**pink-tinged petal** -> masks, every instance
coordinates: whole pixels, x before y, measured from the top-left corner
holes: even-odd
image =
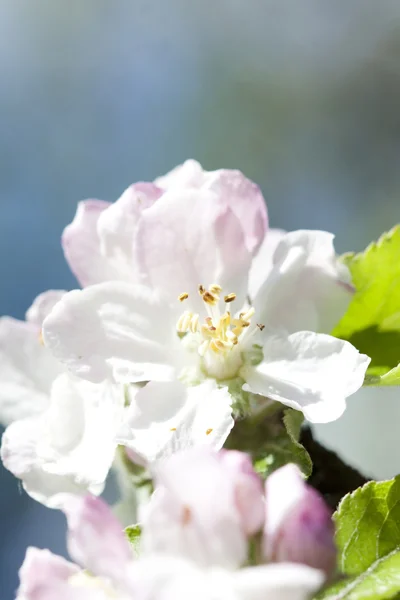
[[[48,407],[51,386],[54,380],[63,368],[54,358],[48,349],[43,346],[40,337],[40,330],[38,326],[8,317],[1,317],[0,325],[0,422],[6,425],[18,419],[41,413]]]
[[[254,253],[260,245],[265,235],[268,225],[267,211],[265,201],[259,187],[237,170],[223,169],[208,172],[202,169],[201,165],[196,160],[187,160],[184,164],[180,165],[164,176],[155,180],[156,185],[166,190],[177,191],[192,188],[214,191],[224,204],[230,208],[239,221],[244,234],[246,245],[250,252]]]
[[[129,282],[137,282],[139,279],[138,266],[135,259],[136,255],[136,238],[138,223],[142,213],[151,206],[164,193],[152,183],[137,183],[130,186],[115,203],[111,204],[99,217],[97,229],[100,240],[101,254],[111,269],[114,264],[115,278]]]
[[[363,384],[366,370],[370,361],[369,357],[360,353],[349,343],[327,335],[310,332],[299,332],[288,336],[283,335],[269,336],[263,348],[263,360],[257,367],[245,367],[241,373],[246,382],[244,389],[280,402],[297,410],[301,410],[310,422],[330,422],[340,417],[346,406],[346,398],[356,392]]]
[[[49,551],[31,547],[27,549],[25,559],[19,571],[20,585],[17,594],[17,600],[84,600],[85,597],[91,600],[91,596],[85,596],[84,592],[74,589],[69,583],[69,579],[79,572],[78,567],[59,556],[53,554]]]
[[[83,494],[88,491],[97,494],[103,490],[106,477],[113,461],[117,444],[115,437],[120,425],[124,408],[124,395],[122,387],[106,384],[94,385],[63,373],[53,384],[49,409],[40,416],[16,421],[7,428],[2,439],[1,456],[5,467],[22,480],[23,486],[29,495],[38,501],[51,507],[58,507],[58,494],[63,493]]]
[[[261,245],[253,259],[249,276],[249,294],[251,299],[255,298],[258,292],[269,275],[273,267],[273,261],[274,253],[280,241],[286,233],[284,230],[269,228],[265,235]]]
[[[126,568],[132,560],[132,553],[121,524],[113,514],[110,508],[102,499],[91,496],[79,497],[66,495],[61,498],[60,506],[67,516],[68,526],[68,549],[71,556],[77,563],[95,575],[109,578],[117,581],[123,578]]]
[[[108,379],[124,383],[152,380],[168,380],[174,377],[174,369],[171,361],[180,358],[181,347],[176,331],[175,315],[169,312],[168,306],[155,294],[143,287],[131,285],[121,282],[107,282],[80,291],[76,290],[66,294],[43,323],[43,336],[45,343],[57,358],[75,374],[94,383]]]
[[[247,285],[247,279],[251,258],[245,246],[240,223],[233,213],[214,192],[189,189],[185,191],[168,192],[150,208],[144,212],[138,227],[138,256],[142,272],[148,276],[153,288],[161,290],[172,300],[176,301],[177,296],[185,291],[190,294],[193,309],[197,309],[201,302],[197,291],[200,283],[206,287],[216,282],[229,292],[241,293],[240,289],[232,289],[239,285],[244,289]]]
[[[290,332],[308,329],[316,331],[329,333],[344,313],[351,299],[353,289],[350,274],[346,266],[338,261],[333,244],[334,235],[328,232],[300,230],[288,233],[283,236],[276,248],[273,258],[273,268],[253,301],[259,319],[263,324],[283,328]]]
[[[289,464],[279,469],[267,478],[266,485],[266,523],[264,535],[264,549],[265,557],[268,561],[301,563],[323,571],[328,578],[335,572],[337,555],[334,540],[334,528],[332,518],[332,512],[317,491],[306,484],[299,469],[296,465]]]
[[[324,577],[322,572],[304,565],[293,564],[289,563],[283,563],[272,565],[260,566],[241,569],[236,572],[232,575],[233,583],[234,597],[240,600],[307,600],[321,587],[324,581]]]
[[[235,490],[234,494],[236,506],[241,519],[243,529],[247,535],[253,535],[260,531],[264,523],[264,493],[262,481],[258,474],[254,470],[250,457],[242,452],[222,450],[219,454],[220,459],[224,467],[230,474],[232,478]]]
[[[229,568],[235,568],[242,564],[246,557],[247,549],[247,541],[235,502],[235,487],[229,474],[224,468],[217,454],[203,446],[175,454],[159,464],[156,473],[156,490],[141,519],[143,526],[141,545],[144,552],[152,552],[191,559],[200,566],[221,566]]]
[[[109,280],[113,278],[109,267],[101,253],[100,245],[100,241],[97,230],[98,220],[101,214],[111,203],[93,199],[80,202],[78,205],[76,214],[72,223],[65,228],[62,237],[62,244],[65,257],[69,265],[71,270],[76,277],[82,287]]]
[[[40,328],[41,328],[44,320],[58,302],[67,292],[64,290],[49,290],[37,296],[31,306],[26,313],[26,321]]]
[[[214,381],[208,380],[200,385],[189,387],[179,382],[150,382],[136,394],[129,408],[127,417],[118,437],[119,443],[128,447],[136,456],[136,460],[150,464],[161,458],[165,458],[181,450],[200,445],[207,445],[219,450],[222,447],[234,424],[231,406],[232,399],[226,388],[218,388]]]

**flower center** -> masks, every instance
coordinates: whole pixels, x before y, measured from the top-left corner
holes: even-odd
[[[223,294],[221,286],[214,284],[207,289],[203,286],[199,285],[199,293],[202,298],[205,309],[205,314],[202,320],[199,314],[188,310],[184,311],[177,323],[177,330],[179,334],[184,335],[185,341],[189,349],[196,348],[201,360],[201,366],[207,375],[220,379],[229,379],[236,376],[243,363],[241,353],[245,339],[249,339],[254,331],[248,331],[255,311],[252,306],[235,316],[231,316],[230,306],[236,299],[236,293]],[[178,298],[182,302],[189,298],[188,293],[183,293]],[[256,326],[260,329],[264,327],[260,325]]]

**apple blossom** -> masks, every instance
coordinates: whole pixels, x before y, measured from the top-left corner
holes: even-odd
[[[318,315],[326,312],[327,299],[321,291],[328,280],[341,293],[350,294],[342,280],[342,268],[337,265],[332,243],[332,235],[324,232],[303,231],[286,234],[276,247],[270,269],[254,298],[249,303],[248,280],[252,257],[245,242],[245,233],[233,210],[214,191],[189,189],[177,192],[168,191],[141,214],[135,234],[136,260],[142,279],[141,285],[122,281],[109,281],[67,294],[44,321],[43,332],[46,345],[74,374],[94,382],[109,379],[120,383],[180,380],[191,386],[211,378],[220,386],[229,386],[234,382],[244,391],[267,397],[304,412],[305,417],[312,422],[325,422],[337,419],[344,412],[346,398],[361,387],[370,358],[361,354],[349,343],[318,332]],[[306,289],[298,287],[304,276]]]
[[[189,495],[190,507],[183,513],[185,524],[180,517],[181,538],[187,537],[185,547],[190,550],[184,557],[177,553],[176,537],[168,538],[163,529],[157,529],[149,519],[143,522],[143,536],[161,537],[162,555],[153,551],[161,547],[155,538],[151,549],[144,542],[140,558],[135,558],[117,520],[103,501],[93,497],[74,497],[68,494],[60,496],[60,504],[67,515],[68,525],[68,547],[71,557],[77,564],[71,563],[44,550],[29,548],[20,571],[20,585],[16,600],[50,600],[57,597],[63,600],[104,600],[112,598],[119,600],[185,600],[189,597],[204,600],[261,600],[266,597],[272,600],[305,600],[322,585],[323,577],[321,572],[308,566],[285,563],[277,565],[263,565],[241,568],[238,555],[231,560],[234,554],[228,545],[229,525],[236,525],[232,517],[236,511],[233,502],[232,493],[227,493],[234,469],[230,465],[221,485],[214,477],[221,472],[222,460],[205,451],[196,455],[192,452],[176,456],[159,464],[157,477],[161,488],[156,489],[155,495],[168,484],[169,493],[175,493],[179,508],[179,495]],[[190,518],[195,518],[198,541],[218,551],[207,557],[195,551],[191,544],[194,540],[190,532],[183,533],[185,526],[190,528]],[[184,472],[178,466],[193,463],[200,468],[198,475],[201,485],[197,486],[197,498],[193,484],[196,477],[191,477],[189,492],[185,492]],[[223,494],[215,504],[210,502],[212,496],[206,488],[216,484]],[[208,528],[212,521],[217,528]],[[174,481],[174,468],[178,468]],[[148,526],[152,532],[145,532]],[[237,455],[234,462],[239,463]]]
[[[334,573],[336,566],[336,550],[334,542],[334,530],[331,511],[316,490],[306,484],[300,471],[296,465],[288,464],[271,474],[266,481],[266,515],[264,537],[264,551],[267,560],[279,562],[286,561],[302,563],[323,570],[328,577]]]

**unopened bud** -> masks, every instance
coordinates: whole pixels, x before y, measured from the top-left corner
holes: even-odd
[[[262,481],[258,474],[255,472],[250,458],[247,454],[237,451],[221,450],[219,454],[220,459],[224,467],[230,474],[234,481],[235,495],[235,502],[241,521],[244,533],[249,536],[253,535],[262,529],[264,524],[265,512],[263,486]]]
[[[264,534],[264,553],[266,560],[273,562],[292,562],[301,563],[324,571],[328,577],[332,575],[336,566],[336,550],[334,542],[334,530],[331,511],[319,493],[310,486],[306,484],[298,467],[293,464],[289,464],[276,471],[266,479],[266,518]]]

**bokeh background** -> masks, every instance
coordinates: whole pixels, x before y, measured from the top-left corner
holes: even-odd
[[[114,201],[132,181],[152,179],[189,157],[197,158],[207,168],[236,167],[260,184],[267,200],[271,224],[285,229],[318,228],[335,232],[338,252],[361,249],[400,219],[400,3],[396,0],[67,0],[0,0],[0,313],[22,318],[33,297],[47,288],[75,288],[75,282],[64,261],[59,242],[63,227],[73,218],[77,201],[90,196]],[[318,428],[319,436],[365,472],[383,478],[399,472],[398,429],[400,421],[400,392],[389,390],[362,391],[351,399],[346,414],[339,422]],[[29,544],[64,552],[63,517],[31,501],[8,472],[0,471],[0,562],[1,600],[12,600],[17,583],[17,569]]]

